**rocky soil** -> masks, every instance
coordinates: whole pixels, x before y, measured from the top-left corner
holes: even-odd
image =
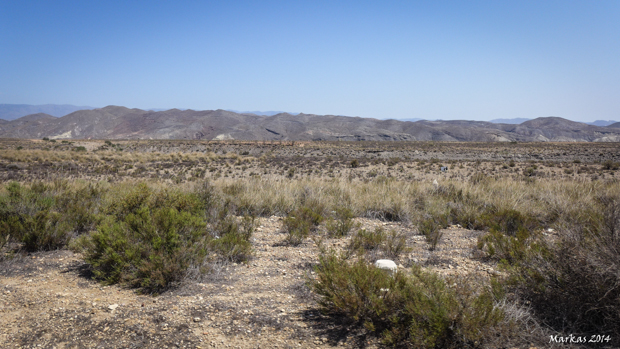
[[[375,348],[379,346],[376,340],[362,336],[353,328],[348,328],[337,320],[323,315],[318,310],[316,300],[307,285],[318,259],[318,249],[312,238],[295,247],[283,244],[285,236],[281,231],[281,218],[273,216],[260,219],[259,227],[253,237],[254,257],[248,264],[217,265],[211,274],[203,277],[188,277],[186,282],[173,290],[157,296],[138,294],[133,290],[115,286],[104,286],[92,279],[87,266],[77,254],[64,250],[15,257],[0,264],[0,348],[281,348]],[[403,269],[417,262],[444,275],[467,274],[483,277],[498,273],[493,265],[472,257],[473,249],[479,232],[453,227],[445,230],[438,250],[431,252],[423,237],[402,224],[357,218],[363,228],[372,229],[377,226],[406,232],[412,251],[397,261]],[[341,248],[348,244],[348,238],[325,240],[328,247]]]

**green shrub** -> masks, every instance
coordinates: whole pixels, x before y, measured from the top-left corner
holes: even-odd
[[[288,232],[287,242],[292,245],[298,245],[302,243],[304,239],[308,237],[311,232],[315,231],[323,219],[322,213],[319,206],[313,205],[305,205],[289,213],[287,217],[284,220],[284,229],[287,234]]]
[[[109,284],[120,283],[134,287],[139,287],[148,292],[158,292],[169,287],[182,280],[188,267],[193,266],[201,266],[208,252],[208,246],[211,238],[206,232],[206,223],[201,210],[202,204],[195,195],[167,191],[155,192],[143,183],[124,196],[111,202],[104,210],[105,216],[95,231],[81,237],[74,245],[75,250],[83,252],[86,262],[90,264],[96,277]]]
[[[376,250],[380,248],[383,243],[385,242],[387,237],[385,232],[382,227],[377,227],[374,231],[370,231],[365,229],[358,230],[356,234],[354,234],[348,247],[349,250],[353,252],[359,252],[362,254],[368,251]]]
[[[349,234],[351,230],[356,225],[353,221],[354,216],[352,211],[348,208],[344,207],[337,207],[334,212],[336,217],[328,220],[326,224],[327,231],[330,237],[343,237]]]
[[[522,230],[533,231],[541,228],[534,218],[524,215],[520,212],[513,209],[502,209],[498,210],[491,208],[486,211],[487,212],[481,215],[480,219],[484,227],[484,228],[497,230],[511,236],[515,236],[516,233]]]
[[[429,217],[422,220],[419,224],[418,229],[420,233],[425,236],[426,240],[429,245],[430,250],[435,250],[443,235],[442,229],[447,225],[445,221],[445,217]]]
[[[224,259],[234,262],[245,262],[251,257],[252,251],[250,239],[255,228],[255,217],[245,216],[239,225],[233,217],[228,217],[220,221],[216,230],[217,238],[213,239],[210,245],[212,250],[219,254]]]
[[[72,236],[72,228],[64,215],[60,214],[56,208],[56,196],[52,191],[52,187],[36,181],[29,187],[23,186],[16,182],[11,182],[6,187],[8,195],[0,197],[0,244],[4,245],[12,241],[23,243],[22,247],[30,252],[63,248]]]
[[[24,244],[24,248],[30,252],[45,250],[52,250],[64,247],[72,237],[71,228],[67,222],[63,220],[61,214],[48,210],[38,211],[34,216],[25,216],[22,222],[16,226],[21,235],[21,240]]]
[[[487,292],[470,292],[466,289],[450,288],[435,274],[423,271],[420,267],[414,266],[410,275],[400,271],[394,277],[360,259],[356,262],[350,263],[332,253],[320,255],[319,264],[315,269],[317,278],[311,282],[312,289],[319,297],[319,304],[325,313],[333,315],[342,316],[351,323],[363,328],[373,335],[380,336],[385,344],[391,347],[446,348],[484,347],[487,342],[493,340],[494,330],[503,320],[504,314],[494,303],[492,295]]]
[[[207,237],[205,233],[206,224],[202,218],[186,212],[180,212],[173,208],[161,207],[149,207],[145,205],[125,215],[119,221],[110,215],[89,235],[83,235],[74,247],[83,253],[85,261],[91,265],[95,276],[108,284],[120,283],[135,287],[142,287],[145,291],[156,292],[167,288],[184,277],[184,273],[190,265],[201,265],[207,253]]]
[[[63,216],[63,220],[70,226],[72,231],[79,235],[80,234],[93,230],[96,226],[100,219],[98,213],[101,202],[101,197],[103,193],[102,188],[96,185],[90,184],[88,186],[72,191],[68,191],[59,196],[57,200],[57,207]]]
[[[503,262],[509,265],[513,265],[526,259],[532,252],[544,250],[545,246],[539,242],[539,234],[531,233],[525,230],[520,230],[513,236],[507,235],[497,230],[492,228],[489,232],[479,238],[477,246],[480,250],[485,251],[489,257]]]
[[[448,203],[448,219],[453,224],[461,224],[463,228],[480,230],[485,228],[485,224],[481,218],[482,213],[484,209],[477,203],[471,201],[473,200],[463,200],[463,202],[455,203]]]
[[[392,229],[386,236],[385,243],[382,249],[383,249],[386,257],[392,259],[397,259],[401,254],[410,252],[412,250],[407,245],[406,240],[407,236],[403,233],[400,233]]]

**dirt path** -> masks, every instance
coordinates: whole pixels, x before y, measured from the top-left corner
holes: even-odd
[[[316,303],[305,282],[313,273],[312,268],[317,262],[318,251],[313,241],[308,238],[302,245],[294,247],[281,245],[285,235],[280,233],[281,217],[260,218],[260,225],[253,237],[255,256],[247,265],[221,265],[209,276],[190,281],[173,291],[154,297],[116,286],[103,286],[91,279],[87,267],[79,256],[68,251],[45,252],[16,258],[0,263],[0,347],[6,348],[282,348],[378,347],[375,341],[360,336],[318,312]],[[476,232],[453,228],[444,230],[444,237],[438,252],[429,252],[423,237],[415,235],[410,231],[408,243],[413,251],[400,260],[401,265],[421,264],[443,274],[470,273],[496,273],[492,266],[471,259],[471,247],[476,241]],[[409,229],[398,224],[364,219],[357,219],[367,230],[377,226],[402,230]],[[325,241],[327,245],[337,248],[343,247],[348,243],[346,239]]]

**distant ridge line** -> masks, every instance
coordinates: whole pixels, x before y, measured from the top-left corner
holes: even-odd
[[[0,122],[0,137],[39,139],[45,137],[52,139],[176,139],[235,140],[364,141],[432,141],[495,142],[620,142],[620,128],[595,126],[556,117],[545,117],[529,120],[516,124],[460,120],[411,121],[389,120],[332,115],[298,114],[280,113],[269,116],[221,110],[188,110],[173,109],[158,111],[126,108],[121,106],[106,106],[108,107],[75,111],[62,117],[54,117],[49,114],[34,113],[14,120]]]

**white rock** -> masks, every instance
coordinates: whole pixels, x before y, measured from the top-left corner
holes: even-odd
[[[374,265],[378,268],[383,270],[388,271],[394,274],[397,272],[397,266],[394,261],[386,259],[381,259],[376,261]]]
[[[108,308],[109,309],[113,311],[114,310],[120,305],[117,304],[111,304],[113,305],[109,305]]]
[[[436,179],[434,179],[432,185],[433,183],[434,188],[437,189],[439,185]]]

